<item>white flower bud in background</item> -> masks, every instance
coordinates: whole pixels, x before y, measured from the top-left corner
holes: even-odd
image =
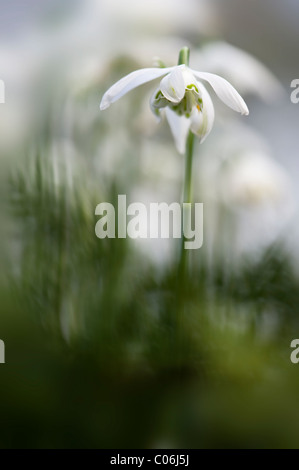
[[[241,49],[220,40],[215,42],[210,42],[199,49],[192,54],[192,66],[203,68],[217,74],[223,75],[243,94],[253,94],[258,96],[262,99],[269,102],[274,101],[283,95],[284,91],[282,86],[268,68],[257,59],[250,54]]]
[[[218,193],[221,200],[230,206],[255,207],[268,204],[281,204],[285,199],[288,191],[289,183],[289,179],[285,170],[277,163],[266,154],[256,151],[245,150],[243,153],[233,156],[227,161],[223,162],[219,174],[220,181],[219,182],[220,187]]]
[[[235,262],[244,251],[255,251],[279,238],[285,239],[287,235],[286,229],[291,221],[295,208],[295,199],[291,180],[288,171],[278,162],[273,159],[266,144],[259,134],[243,125],[234,125],[230,122],[230,128],[235,130],[228,136],[226,132],[217,133],[216,145],[207,146],[202,157],[197,162],[196,169],[199,179],[199,192],[194,195],[205,203],[205,238],[208,255],[221,260],[225,258],[227,263]]]

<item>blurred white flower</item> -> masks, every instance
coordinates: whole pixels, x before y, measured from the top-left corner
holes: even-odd
[[[199,175],[201,187],[205,197],[209,200],[218,201],[225,204],[231,208],[248,208],[261,207],[268,204],[273,205],[282,203],[288,198],[290,186],[290,179],[286,170],[272,158],[269,147],[265,141],[259,133],[240,122],[236,123],[229,122],[230,128],[233,132],[228,133],[222,129],[216,136],[216,141],[202,152],[201,159],[198,160],[196,170]]]
[[[211,35],[217,30],[217,19],[216,10],[208,0],[186,0],[182,3],[181,0],[149,0],[127,0],[125,3],[118,0],[89,0],[89,4],[94,6],[94,10],[98,9],[99,13],[109,21],[114,23],[125,32],[125,37],[129,36],[128,31],[136,31],[143,35],[148,31],[151,37],[161,32],[166,36],[172,32],[184,29],[191,31],[205,33]]]
[[[290,179],[286,170],[265,153],[254,151],[247,151],[242,154],[233,157],[221,174],[219,196],[231,213],[230,223],[234,225],[236,230],[234,246],[237,253],[247,252],[272,243],[279,238],[285,238],[287,227],[294,213],[295,208]]]
[[[214,107],[209,94],[204,86],[197,79],[207,81],[212,87],[220,99],[229,107],[242,114],[248,115],[248,108],[242,98],[229,82],[217,75],[209,73],[195,71],[183,64],[177,66],[165,68],[146,68],[135,71],[124,77],[107,90],[102,99],[100,106],[101,111],[108,108],[113,103],[133,89],[152,80],[163,77],[158,88],[153,94],[150,102],[152,110],[156,117],[160,118],[160,109],[165,108],[166,116],[176,143],[177,148],[180,153],[184,153],[187,136],[190,130],[199,137],[202,143],[213,127],[214,119]]]
[[[266,154],[248,150],[233,157],[228,161],[226,161],[222,164],[219,191],[220,198],[228,205],[248,207],[260,206],[267,204],[279,204],[283,202],[288,191],[289,181],[285,171],[274,161]]]
[[[283,88],[279,82],[269,70],[258,60],[248,53],[240,49],[225,42],[217,41],[205,45],[193,53],[192,58],[192,63],[194,67],[200,67],[215,73],[226,76],[238,89],[243,94],[249,93],[258,95],[264,100],[269,101],[277,99],[283,92]]]
[[[287,226],[290,222],[296,208],[295,200],[290,176],[285,168],[272,158],[267,144],[259,134],[241,123],[236,124],[230,123],[231,132],[228,136],[225,130],[216,135],[216,145],[208,145],[204,148],[200,159],[195,161],[195,168],[199,181],[198,185],[195,189],[195,197],[203,201],[206,207],[205,230],[206,252],[209,264],[216,260],[230,264],[238,260],[242,253],[255,251],[275,241],[278,237],[285,238]]]

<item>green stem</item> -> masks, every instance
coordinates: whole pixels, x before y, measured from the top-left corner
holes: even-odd
[[[191,203],[192,195],[192,173],[193,153],[194,135],[190,130],[189,132],[186,144],[185,171],[183,192],[182,211],[181,234],[181,244],[178,274],[177,296],[176,315],[176,326],[175,331],[176,345],[177,363],[180,368],[182,366],[183,356],[183,320],[186,295],[186,288],[188,281],[188,252],[185,248],[184,225],[183,227],[184,213],[184,208],[183,203]],[[187,66],[189,65],[189,55],[190,53],[189,48],[185,47],[180,50],[178,62],[178,66],[184,64]]]
[[[188,66],[189,64],[190,49],[186,46],[182,48],[179,53],[178,65],[180,65],[184,64]]]
[[[178,268],[177,301],[176,308],[176,326],[175,330],[177,361],[178,368],[182,367],[184,354],[184,342],[183,340],[184,336],[183,332],[184,328],[183,322],[186,308],[187,290],[189,280],[188,263],[188,250],[186,250],[184,245],[186,240],[184,234],[183,219],[184,221],[184,209],[183,203],[191,203],[192,199],[192,173],[193,153],[194,135],[190,130],[187,140],[186,146],[185,169],[182,210],[181,237],[180,258]]]
[[[185,171],[184,181],[183,198],[183,203],[192,203],[192,175],[193,157],[194,135],[190,130],[189,132],[186,145]],[[179,279],[181,284],[181,288],[184,292],[185,282],[187,281],[188,273],[188,252],[184,246],[186,240],[184,235],[183,228],[183,221],[182,219],[181,236],[181,247],[179,269]],[[182,212],[184,215],[184,210]]]
[[[186,155],[185,168],[184,191],[184,198],[183,202],[187,203],[191,203],[192,201],[192,173],[193,155],[194,135],[190,130],[189,132],[186,144]]]
[[[192,171],[193,151],[194,135],[190,130],[189,132],[186,144],[185,176],[184,178],[183,203],[191,203],[192,193]],[[179,283],[183,293],[186,279],[187,263],[187,254],[185,248],[184,249],[185,239],[183,229],[183,218],[182,216],[181,235],[181,249],[179,267]],[[188,67],[189,63],[190,49],[185,46],[179,51],[178,65],[186,64]],[[182,214],[184,214],[183,205],[182,207]]]

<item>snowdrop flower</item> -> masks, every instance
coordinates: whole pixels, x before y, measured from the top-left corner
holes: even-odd
[[[185,153],[186,141],[189,130],[199,137],[200,141],[203,142],[212,129],[214,121],[214,107],[210,95],[200,80],[208,82],[222,101],[232,109],[244,115],[248,115],[248,108],[243,99],[231,84],[223,78],[215,74],[193,70],[179,60],[180,65],[166,68],[146,68],[137,70],[122,78],[108,89],[102,99],[100,106],[102,111],[134,88],[158,78],[162,78],[160,84],[151,97],[150,106],[155,116],[160,120],[161,109],[165,108],[166,116],[172,132],[179,153]],[[183,49],[180,53],[180,59],[182,53]]]

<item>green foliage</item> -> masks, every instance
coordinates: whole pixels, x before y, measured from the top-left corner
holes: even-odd
[[[11,180],[11,208],[20,248],[16,263],[20,269],[10,271],[8,283],[2,289],[3,305],[2,330],[7,346],[7,363],[0,395],[0,410],[5,429],[0,441],[1,447],[156,447],[271,447],[296,445],[299,431],[294,410],[298,380],[289,359],[289,340],[297,323],[297,277],[282,245],[273,246],[254,258],[246,259],[228,275],[221,265],[216,265],[212,277],[207,264],[194,262],[188,285],[183,287],[178,282],[176,262],[162,271],[146,262],[127,239],[98,239],[94,232],[95,222],[94,209],[101,200],[113,201],[120,190],[114,180],[93,190],[84,178],[73,175],[70,184],[66,166],[60,165],[59,172],[46,153],[39,152],[33,159],[29,158],[25,169],[17,172]],[[264,319],[270,317],[274,322],[268,332]],[[273,388],[278,392],[268,400]]]

